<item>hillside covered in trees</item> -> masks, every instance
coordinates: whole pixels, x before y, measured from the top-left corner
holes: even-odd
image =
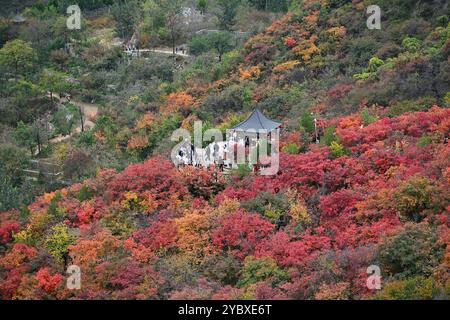
[[[82,12],[82,30],[67,30],[66,1],[35,1],[17,11],[9,10],[0,21],[0,299],[448,299],[450,295],[450,90],[450,33],[448,1],[361,0],[225,1],[138,0],[122,1],[79,1]],[[193,131],[194,121],[201,120],[206,128],[228,129],[243,121],[254,108],[283,123],[279,174],[263,177],[242,166],[225,175],[214,168],[175,167],[170,161],[171,133],[180,127]],[[382,9],[381,29],[368,29],[366,7],[375,4]],[[66,286],[67,268],[73,264],[81,268],[81,288],[74,290]],[[381,272],[381,289],[367,287],[369,266],[378,266]]]

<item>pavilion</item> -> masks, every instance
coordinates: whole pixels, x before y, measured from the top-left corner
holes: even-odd
[[[177,167],[187,165],[204,167],[208,167],[212,165],[218,165],[222,170],[225,169],[237,168],[238,164],[245,162],[250,165],[255,165],[259,160],[250,161],[246,162],[246,159],[252,151],[258,153],[262,150],[267,150],[267,157],[271,157],[278,152],[278,142],[280,131],[282,124],[268,118],[259,110],[255,109],[247,119],[231,129],[227,131],[227,136],[225,141],[212,143],[203,149],[195,148],[190,141],[186,141],[179,146],[174,163]],[[265,149],[259,149],[265,145]]]

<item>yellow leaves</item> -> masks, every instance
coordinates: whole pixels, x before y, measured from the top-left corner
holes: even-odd
[[[131,104],[135,104],[139,102],[140,101],[140,97],[137,95],[132,95],[134,96],[130,96],[128,100],[128,103]]]
[[[292,205],[291,206],[289,214],[296,223],[301,223],[305,225],[309,225],[312,221],[310,216],[304,203],[300,202],[299,202]]]
[[[240,74],[240,79],[244,81],[245,80],[257,80],[259,79],[261,74],[261,70],[259,66],[252,66],[251,68],[247,69],[240,68],[239,70]]]
[[[42,235],[45,230],[46,226],[50,220],[50,218],[46,211],[41,211],[43,212],[36,213],[31,216],[29,224],[27,225],[25,229],[17,233],[13,236],[15,242],[30,245],[34,245],[38,238]]]
[[[159,204],[157,200],[155,195],[151,194],[150,192],[146,192],[141,198],[137,193],[133,192],[128,192],[124,194],[124,198],[120,203],[122,208],[126,210],[140,210],[144,211],[148,214],[152,213],[157,209]]]
[[[312,224],[312,220],[304,200],[297,190],[293,189],[289,189],[286,194],[290,204],[289,214],[295,223],[299,224],[303,224],[304,226]]]
[[[197,116],[192,114],[191,114],[182,121],[181,128],[191,131],[193,130],[194,125],[195,121],[197,121],[199,120]]]
[[[273,68],[273,71],[276,73],[281,73],[289,71],[296,67],[296,66],[300,64],[300,61],[296,60],[292,60],[278,65]]]
[[[226,198],[226,199],[222,201],[218,208],[214,210],[212,214],[214,218],[214,219],[218,219],[224,216],[232,214],[236,212],[240,207],[240,203],[238,200],[234,199]]]
[[[139,199],[137,194],[133,192],[126,192],[124,196],[125,199],[121,201],[121,204],[122,208],[129,210],[139,205]]]
[[[314,55],[320,54],[320,49],[316,46],[315,41],[317,40],[317,36],[312,36],[311,38],[306,40],[302,40],[293,50],[293,52],[299,56],[305,63],[311,60]]]
[[[338,27],[333,27],[327,30],[327,32],[332,38],[337,39],[342,38],[346,36],[346,32],[347,30],[344,26],[340,26]]]

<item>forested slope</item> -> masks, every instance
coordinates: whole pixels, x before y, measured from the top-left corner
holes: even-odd
[[[305,1],[293,2],[289,12],[261,33],[249,39],[242,50],[226,52],[220,62],[211,58],[211,54],[203,54],[181,71],[171,84],[157,87],[163,99],[152,100],[150,109],[142,100],[143,93],[135,92],[136,104],[145,112],[127,132],[128,146],[141,162],[129,166],[123,171],[107,168],[99,169],[95,177],[37,198],[31,205],[0,213],[0,296],[4,299],[372,299],[421,299],[448,298],[450,294],[450,153],[449,66],[450,38],[446,1]],[[227,176],[196,168],[176,169],[168,159],[170,128],[180,125],[189,129],[196,119],[226,129],[238,122],[254,107],[285,123],[281,139],[280,172],[274,176],[258,176],[241,169]],[[375,2],[383,9],[382,30],[367,30],[365,7]],[[81,267],[81,290],[69,290],[66,286],[66,270],[71,264]],[[109,144],[114,128],[107,121],[93,130],[99,146]],[[380,267],[382,290],[370,290],[367,285],[367,268],[374,265]],[[320,143],[315,143],[314,118],[318,119]]]

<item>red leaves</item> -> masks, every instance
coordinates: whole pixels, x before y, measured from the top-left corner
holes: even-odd
[[[175,222],[169,220],[167,221],[159,221],[154,223],[148,228],[140,230],[133,235],[133,239],[139,244],[154,251],[164,248],[169,249],[175,242],[177,234],[177,228]]]
[[[284,44],[290,48],[292,48],[296,46],[297,45],[297,41],[294,38],[290,37],[286,37],[284,40]]]
[[[125,192],[130,191],[138,193],[150,192],[155,195],[162,206],[167,206],[176,199],[181,199],[188,194],[188,190],[177,178],[177,172],[172,163],[158,157],[147,161],[141,164],[130,165],[125,171],[118,175],[109,183],[108,190],[112,194],[116,200],[122,197]]]
[[[88,202],[83,203],[77,212],[77,216],[80,224],[83,225],[87,225],[93,222],[94,221],[98,220],[104,216],[105,204],[101,198],[96,198],[94,201]]]
[[[331,240],[329,237],[306,234],[300,240],[292,241],[290,237],[284,232],[280,231],[269,240],[262,243],[258,248],[258,256],[270,256],[283,266],[288,267],[304,267],[309,260],[318,252],[332,248],[331,247]]]
[[[129,261],[129,263],[121,267],[116,274],[111,280],[111,284],[116,287],[114,298],[119,299],[137,299],[146,300],[154,298],[160,285],[161,285],[165,282],[160,275],[150,266],[145,265],[141,265],[135,262]]]
[[[12,239],[12,234],[18,232],[20,227],[18,222],[16,221],[4,221],[0,223],[0,244],[5,244],[9,243]]]
[[[63,280],[63,278],[60,274],[56,274],[52,275],[50,272],[49,268],[45,267],[46,268],[41,268],[37,273],[35,277],[37,281],[36,288],[39,288],[43,290],[47,293],[50,294],[54,292],[59,285]]]
[[[343,189],[338,191],[327,196],[322,197],[319,208],[322,212],[322,217],[328,219],[336,217],[340,215],[344,215],[354,209],[354,205],[362,198],[353,191]]]
[[[213,233],[213,243],[221,249],[225,251],[229,250],[238,258],[243,259],[252,253],[257,245],[262,240],[268,237],[275,227],[268,221],[263,219],[260,215],[247,213],[242,210],[240,210],[235,213],[222,219],[217,229]]]

